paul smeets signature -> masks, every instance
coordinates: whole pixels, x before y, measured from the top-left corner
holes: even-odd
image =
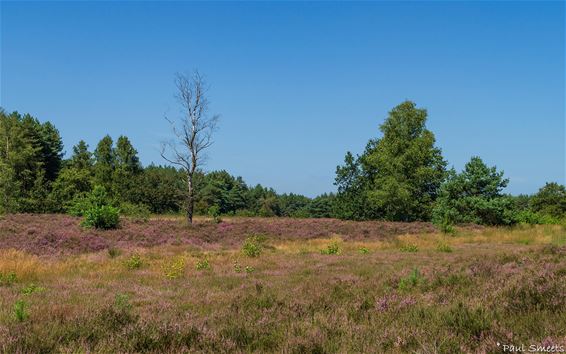
[[[523,344],[518,345],[497,343],[497,346],[501,348],[503,352],[514,353],[566,353],[566,347],[563,345],[538,345],[532,344],[527,346]]]

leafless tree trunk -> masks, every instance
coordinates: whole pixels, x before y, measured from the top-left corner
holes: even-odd
[[[206,95],[208,88],[203,76],[196,70],[191,76],[177,74],[175,80],[177,91],[177,98],[181,106],[181,116],[176,120],[166,119],[170,124],[174,136],[173,140],[162,143],[161,156],[167,161],[180,167],[186,173],[187,193],[187,221],[192,224],[195,198],[194,175],[204,162],[205,156],[203,151],[213,143],[212,135],[216,128],[219,115],[208,115],[208,102]]]

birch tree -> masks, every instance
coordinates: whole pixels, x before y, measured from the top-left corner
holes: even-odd
[[[187,221],[192,225],[195,199],[195,190],[194,177],[196,172],[205,162],[205,150],[213,144],[212,135],[216,129],[219,115],[209,115],[209,102],[207,98],[208,87],[204,77],[196,70],[192,75],[176,74],[175,83],[177,91],[176,97],[180,105],[180,116],[176,119],[166,118],[171,127],[173,139],[162,144],[161,155],[168,162],[179,167],[186,174],[187,208],[186,213]]]

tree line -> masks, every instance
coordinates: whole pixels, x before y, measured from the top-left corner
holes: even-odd
[[[62,140],[58,130],[49,122],[41,123],[29,114],[7,113],[3,109],[0,113],[0,171],[0,211],[7,213],[68,213],[94,190],[95,186],[101,187],[111,204],[124,210],[143,209],[156,214],[183,212],[186,208],[187,193],[184,173],[180,168],[156,165],[143,166],[139,160],[138,153],[127,136],[120,136],[115,140],[107,135],[100,140],[92,151],[84,140],[73,146],[70,158],[64,158]],[[240,177],[235,177],[224,171],[214,171],[207,173],[197,169],[194,176],[195,194],[195,213],[199,215],[217,214],[251,216],[330,217],[331,194],[312,199],[296,194],[278,194],[272,189],[260,185],[250,186]]]
[[[282,194],[261,185],[250,186],[240,177],[231,176],[227,171],[204,172],[196,168],[192,177],[194,213],[198,215],[280,216],[287,217],[329,217],[356,220],[431,221],[447,229],[453,224],[470,223],[493,225],[509,225],[517,223],[557,223],[566,216],[566,187],[557,183],[548,183],[533,195],[512,196],[504,192],[509,180],[494,166],[488,166],[478,157],[472,157],[461,172],[450,169],[435,141],[434,134],[426,128],[427,112],[408,100],[395,107],[380,127],[381,137],[370,139],[361,155],[346,154],[344,164],[336,168],[336,192],[310,198],[297,194]],[[56,127],[49,122],[42,123],[32,115],[0,110],[0,213],[73,213],[95,189],[102,190],[109,203],[125,213],[140,211],[158,214],[184,212],[187,208],[186,171],[178,167],[155,165],[143,166],[129,137],[120,136],[115,140],[107,135],[100,140],[93,150],[83,141],[77,142],[68,158],[64,157],[62,139]]]

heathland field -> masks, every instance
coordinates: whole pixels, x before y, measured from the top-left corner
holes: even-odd
[[[192,227],[173,217],[143,221],[123,220],[119,229],[106,231],[80,228],[80,219],[62,215],[8,215],[0,219],[0,353],[167,352],[232,352],[363,353],[408,352],[424,353],[499,352],[504,345],[566,346],[566,230],[561,226],[516,226],[512,228],[460,227],[452,234],[441,234],[429,223],[352,222],[327,219],[256,218],[226,218],[218,223],[200,218]]]

